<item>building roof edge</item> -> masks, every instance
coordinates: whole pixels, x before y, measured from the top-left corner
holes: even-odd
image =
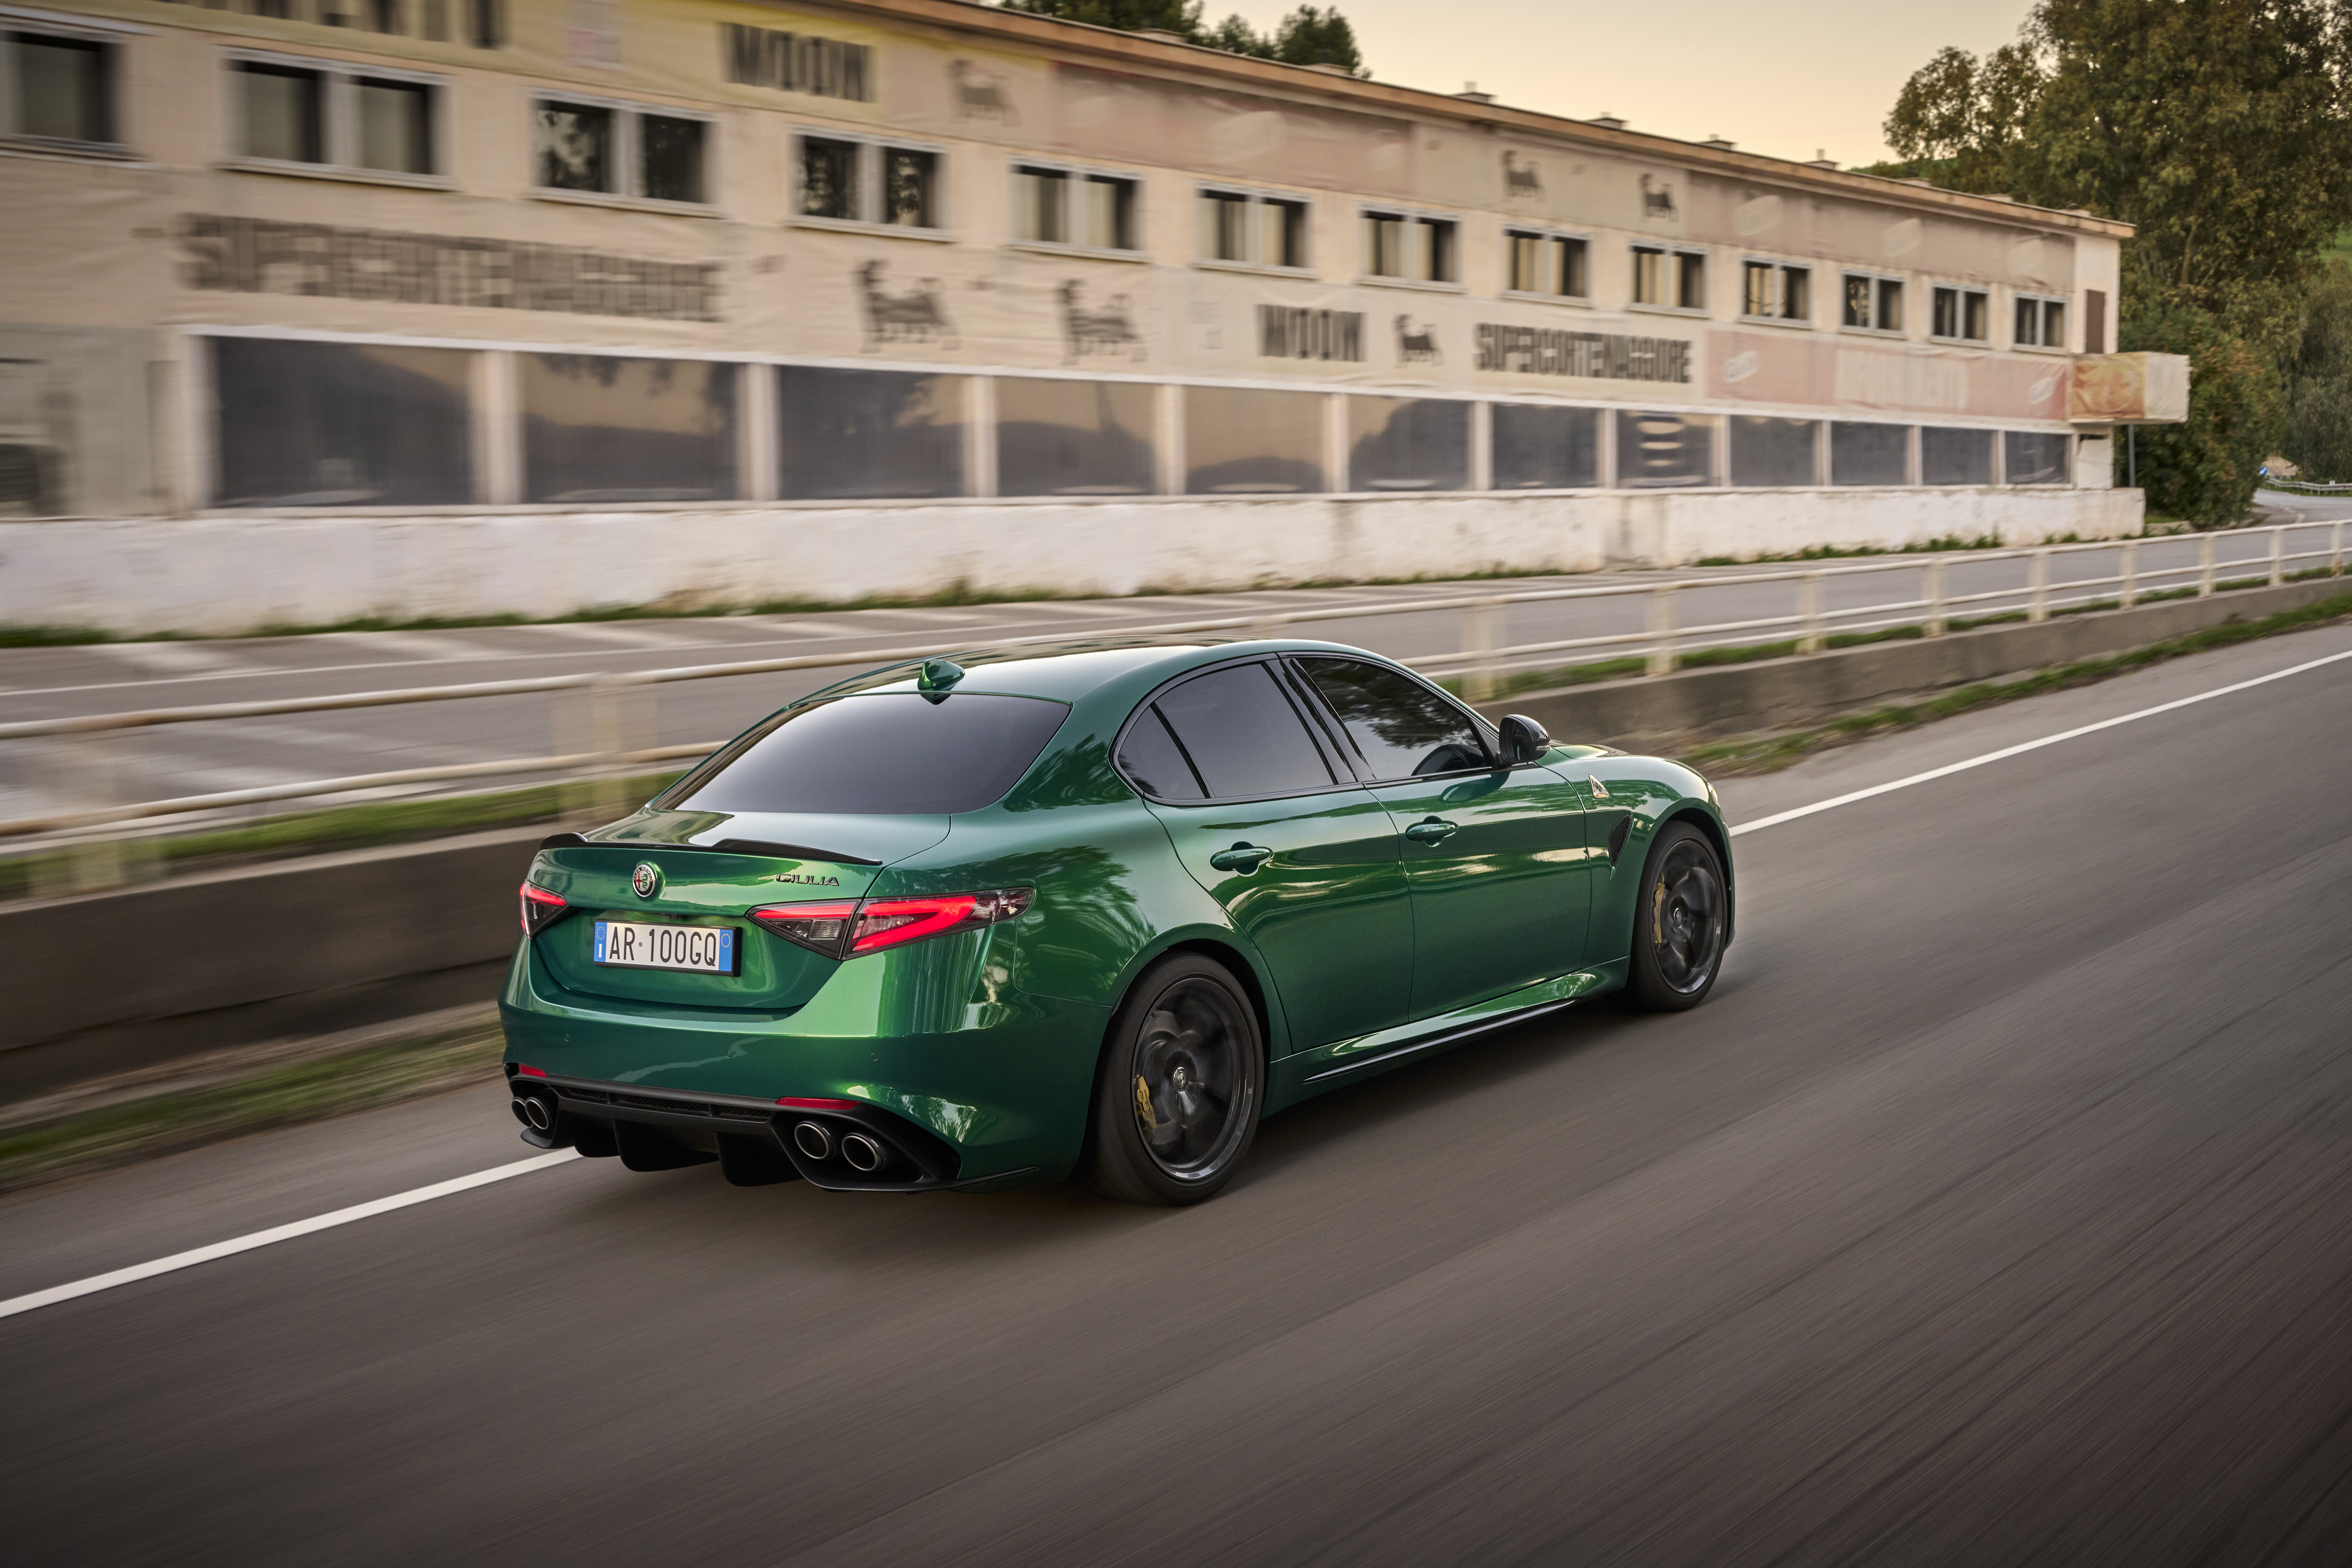
[[[2130,223],[1851,172],[1823,169],[1799,160],[1748,153],[1417,89],[1230,54],[1221,50],[1002,8],[980,0],[758,0],[795,11],[887,16],[1054,49],[1074,50],[1135,66],[1220,77],[1276,91],[1532,134],[1640,156],[1670,157],[1695,168],[1738,177],[1852,195],[1924,212],[1948,212],[2022,226],[2128,239],[2136,230]]]

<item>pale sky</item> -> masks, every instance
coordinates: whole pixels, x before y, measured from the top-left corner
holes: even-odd
[[[1620,0],[1562,5],[1554,0],[1339,0],[1377,80],[1452,93],[1472,80],[1504,104],[1578,118],[1613,113],[1635,129],[1694,141],[1721,134],[1747,151],[1807,160],[1821,150],[1847,167],[1889,156],[1879,128],[1904,80],[1945,44],[1979,53],[2014,38],[2030,0],[1943,0],[1932,5],[1881,0]],[[1236,10],[1260,27],[1272,28],[1297,0],[1207,0],[1203,16],[1212,24]]]

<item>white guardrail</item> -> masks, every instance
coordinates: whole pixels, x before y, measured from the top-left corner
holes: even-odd
[[[1318,622],[1456,611],[1464,617],[1460,650],[1402,660],[1433,676],[1456,675],[1472,701],[1488,700],[1504,675],[1561,665],[1563,654],[1643,655],[1648,675],[1673,672],[1684,653],[1792,640],[1799,654],[1820,653],[1832,637],[1917,626],[1926,637],[1940,636],[1971,606],[2022,599],[2027,621],[2103,601],[2128,607],[2156,593],[2214,593],[2219,572],[2275,585],[2303,570],[2343,571],[2343,521],[2319,521],[2232,531],[2231,539],[2268,537],[2267,556],[2217,564],[2214,533],[2199,534],[2195,563],[2141,571],[2142,545],[2186,545],[2187,539],[2139,540],[1922,554],[1673,580],[1280,610],[1106,629],[1106,635],[1165,639],[1233,631],[1263,637]],[[70,799],[106,800],[115,768],[101,742],[124,731],[534,693],[584,692],[589,705],[587,751],[413,768],[68,810],[0,820],[0,839],[17,839],[276,802],[501,776],[550,773],[593,787],[597,810],[618,816],[622,780],[649,764],[702,757],[721,742],[633,748],[623,731],[651,732],[653,693],[670,683],[841,667],[870,667],[952,653],[970,644],[910,646],[631,672],[591,674],[153,710],[0,723],[0,741],[56,740],[82,750],[67,766]],[[1623,598],[1646,600],[1644,629],[1506,646],[1499,638],[1507,609],[1515,605]],[[1679,617],[1683,595],[1696,591],[1790,584],[1794,604],[1790,614],[1685,626]],[[1919,574],[1919,597],[1830,608],[1825,595],[1831,582],[1899,574]],[[2025,583],[1964,593],[1946,592],[1948,573],[1999,561],[2024,563]],[[2120,552],[2116,574],[2051,583],[2053,560],[2097,550]],[[2290,550],[2288,535],[2326,530],[2325,548]],[[1007,647],[1066,640],[1062,634],[992,641]]]

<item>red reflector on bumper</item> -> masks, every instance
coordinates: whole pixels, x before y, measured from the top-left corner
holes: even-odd
[[[548,1076],[544,1069],[526,1065],[518,1066],[518,1074],[521,1076],[530,1076],[543,1079]]]
[[[843,1110],[863,1109],[860,1101],[836,1099],[784,1097],[775,1101],[779,1106],[794,1109]]]

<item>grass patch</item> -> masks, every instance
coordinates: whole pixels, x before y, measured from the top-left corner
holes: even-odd
[[[492,1021],[468,1028],[267,1069],[227,1082],[91,1111],[44,1127],[0,1136],[0,1191],[125,1163],[272,1127],[321,1120],[372,1106],[496,1079],[505,1043],[498,1023]]]
[[[169,871],[190,872],[249,861],[383,846],[508,826],[553,823],[581,806],[591,785],[567,782],[492,793],[405,801],[366,803],[287,815],[255,823],[128,843],[129,852]],[[68,883],[74,848],[56,848],[0,861],[0,900],[22,898]],[[631,810],[680,775],[675,771],[637,776],[623,781],[621,795]]]
[[[2319,625],[2352,615],[2352,593],[2346,593],[2302,608],[2210,628],[2116,654],[2056,666],[2011,680],[1971,684],[1912,704],[1895,704],[1841,717],[1807,729],[1773,736],[1740,738],[1699,746],[1683,754],[1687,763],[1717,776],[1777,771],[1813,752],[1880,733],[1907,729],[1991,705],[2103,680],[2166,660]]]

